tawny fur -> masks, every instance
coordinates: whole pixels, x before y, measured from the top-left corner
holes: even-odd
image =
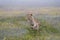
[[[36,19],[34,18],[32,14],[27,14],[27,17],[28,21],[33,29],[39,30],[39,28],[40,22]]]

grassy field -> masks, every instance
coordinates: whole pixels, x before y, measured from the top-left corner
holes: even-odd
[[[0,17],[0,40],[60,40],[60,25],[59,24],[60,22],[59,21],[60,20],[60,17],[53,17],[53,16],[50,16],[48,15],[46,16],[46,15],[36,15],[35,17],[41,22],[40,30],[39,31],[33,30],[30,28],[29,24],[27,23],[27,20],[26,20],[26,15],[25,16],[24,15],[21,15],[21,16],[12,16],[12,17]],[[57,21],[57,22],[56,22]],[[57,23],[57,24],[56,24]]]
[[[1,10],[0,8],[0,40],[60,40],[60,8],[55,7],[57,8],[54,7],[48,8],[49,7],[45,8],[46,7],[42,8],[44,7],[40,8],[31,8],[17,9],[10,9],[12,10],[3,9]],[[35,18],[39,20],[41,23],[40,30],[39,31],[33,30],[30,28],[29,24],[26,19],[26,15],[29,11],[33,11],[32,12]]]
[[[15,8],[10,8],[10,11],[8,8],[4,9],[0,8],[0,16],[14,16],[12,15],[17,16],[21,14],[21,13],[24,14],[29,13],[27,12],[32,11],[32,13],[39,14],[37,13],[41,14],[45,14],[54,15],[60,15],[60,7],[35,7],[37,8],[33,7],[35,8],[31,7],[29,7],[23,8],[25,7],[21,8],[19,6],[19,10],[18,8],[14,9]]]

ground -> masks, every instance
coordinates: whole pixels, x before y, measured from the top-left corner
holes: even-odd
[[[37,19],[41,22],[40,30],[39,31],[33,30],[30,28],[29,24],[27,23],[27,20],[26,20],[26,14],[25,13],[22,13],[23,14],[17,15],[18,16],[14,15],[14,16],[7,16],[6,15],[4,16],[2,15],[2,16],[0,16],[0,40],[60,40],[60,25],[59,24],[60,24],[60,16],[55,14],[48,14],[48,15],[47,14],[34,14],[34,17]],[[53,11],[52,12],[50,11],[50,13],[56,13],[57,11],[55,10],[55,11]],[[45,11],[43,13],[45,13]],[[58,14],[59,14],[59,11]],[[46,10],[46,9],[45,9]],[[42,10],[41,11],[42,11]],[[42,13],[42,12],[41,13]]]

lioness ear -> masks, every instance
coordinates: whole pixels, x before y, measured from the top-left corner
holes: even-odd
[[[34,15],[32,13],[28,13],[27,16],[29,15],[32,16]]]
[[[30,14],[31,16],[33,15],[31,14]]]

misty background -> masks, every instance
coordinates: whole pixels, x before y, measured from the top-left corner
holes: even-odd
[[[0,0],[0,8],[13,7],[60,7],[60,0]]]
[[[19,15],[21,13],[27,13],[29,11],[33,11],[33,13],[43,13],[56,14],[56,13],[60,14],[60,0],[0,0],[0,16],[3,15],[3,16],[8,15],[8,16],[12,14],[14,15],[15,13],[15,15],[18,14]],[[42,7],[43,7],[43,8],[42,9]],[[46,7],[47,7],[47,8],[46,9]]]

